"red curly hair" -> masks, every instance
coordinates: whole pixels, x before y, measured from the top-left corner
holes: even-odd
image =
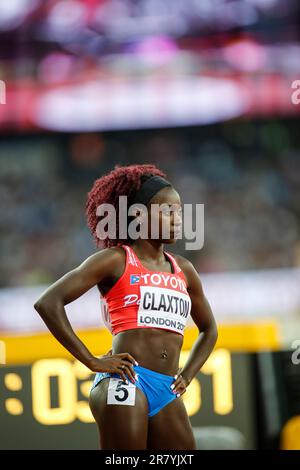
[[[116,209],[117,221],[117,235],[118,233],[118,222],[119,218],[118,209],[119,196],[127,196],[129,201],[139,189],[142,183],[148,178],[152,176],[160,176],[166,179],[166,174],[156,166],[151,164],[143,164],[141,165],[136,164],[127,166],[116,165],[113,170],[95,181],[91,190],[88,194],[86,205],[86,210],[87,224],[91,231],[97,246],[106,248],[116,246],[131,241],[129,239],[125,240],[107,238],[101,241],[96,232],[97,225],[101,219],[96,213],[97,207],[104,203],[113,205]]]

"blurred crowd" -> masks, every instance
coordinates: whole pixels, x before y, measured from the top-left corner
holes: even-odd
[[[185,251],[184,239],[167,248],[191,260],[199,272],[277,268],[300,265],[300,142],[296,120],[251,122],[246,120],[204,127],[108,133],[26,135],[2,138],[0,145],[0,186],[1,208],[0,228],[1,246],[0,281],[1,287],[52,282],[97,250],[85,222],[85,199],[95,179],[112,169],[115,164],[155,163],[165,171],[179,192],[183,203],[203,203],[205,207],[205,231],[204,248],[196,251]]]

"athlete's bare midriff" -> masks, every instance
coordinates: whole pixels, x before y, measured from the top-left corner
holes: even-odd
[[[112,352],[114,354],[125,352],[130,353],[139,364],[141,366],[163,374],[172,375],[176,375],[179,365],[179,358],[184,336],[174,332],[161,329],[151,328],[137,328],[118,333],[113,339]]]

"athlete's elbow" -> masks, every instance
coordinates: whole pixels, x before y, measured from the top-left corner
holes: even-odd
[[[46,309],[46,304],[45,299],[42,298],[44,297],[41,297],[37,300],[36,300],[33,306],[36,311],[41,315]]]
[[[216,344],[218,337],[218,329],[216,324],[214,322],[208,329],[208,333],[211,338],[212,342],[215,344]]]
[[[215,322],[213,322],[206,325],[202,325],[199,329],[199,334],[204,334],[210,338],[213,343],[216,343],[218,338],[218,330],[217,326]]]
[[[49,313],[55,308],[56,302],[52,297],[46,295],[42,295],[34,304],[33,306],[34,308],[38,313],[41,317],[45,317]]]

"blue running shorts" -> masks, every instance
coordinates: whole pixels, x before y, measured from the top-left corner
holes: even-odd
[[[170,387],[175,380],[173,376],[162,374],[140,366],[133,365],[133,369],[138,376],[138,380],[136,380],[135,385],[137,387],[144,393],[147,399],[149,412],[147,416],[151,417],[158,413],[165,406],[177,398]],[[97,372],[91,390],[97,386],[99,382],[105,378],[113,377],[121,379],[119,374],[115,373]],[[128,378],[129,384],[133,385]]]

